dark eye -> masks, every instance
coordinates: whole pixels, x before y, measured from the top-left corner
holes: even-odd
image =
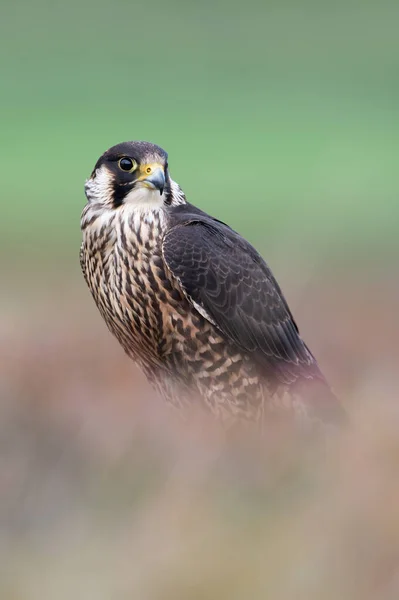
[[[118,164],[120,169],[125,172],[129,172],[132,173],[137,167],[137,163],[136,161],[132,159],[127,157],[122,157],[124,158],[119,159]]]

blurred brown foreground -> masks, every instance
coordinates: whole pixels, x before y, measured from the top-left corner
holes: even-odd
[[[1,600],[130,600],[292,599],[305,600],[397,600],[399,596],[399,407],[396,382],[399,361],[398,282],[369,269],[352,277],[339,273],[325,281],[319,273],[306,288],[306,295],[287,294],[302,333],[352,418],[352,427],[330,441],[328,447],[300,445],[291,436],[262,446],[248,438],[227,445],[214,427],[202,420],[185,426],[153,396],[144,379],[105,328],[78,274],[39,282],[15,278],[2,296],[0,328],[1,356],[0,454]]]

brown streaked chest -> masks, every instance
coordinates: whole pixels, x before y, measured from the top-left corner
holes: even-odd
[[[162,238],[167,225],[165,217],[159,210],[144,216],[137,212],[128,213],[121,211],[112,214],[108,219],[102,217],[85,229],[82,250],[82,264],[86,280],[98,307],[108,326],[128,353],[138,361],[143,357],[154,362],[161,362],[161,358],[172,351],[173,333],[177,321],[186,321],[191,311],[188,303],[175,283],[166,272],[161,251]]]

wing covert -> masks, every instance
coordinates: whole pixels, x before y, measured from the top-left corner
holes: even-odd
[[[314,358],[299,335],[297,327],[282,293],[268,266],[252,246],[238,234],[218,221],[198,219],[174,226],[166,233],[163,243],[163,256],[168,269],[180,283],[186,295],[197,309],[218,327],[223,334],[229,338],[241,349],[254,354],[255,359],[269,368],[273,366],[282,379],[292,382],[299,376],[323,378]]]

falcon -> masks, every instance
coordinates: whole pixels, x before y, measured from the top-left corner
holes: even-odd
[[[274,413],[285,414],[296,421],[309,422],[335,419],[342,409],[320,370],[315,358],[303,340],[282,292],[268,266],[252,245],[227,225],[189,203],[181,188],[170,176],[167,153],[157,145],[141,141],[121,143],[107,150],[99,159],[85,185],[87,201],[80,220],[83,237],[80,259],[84,277],[101,315],[126,352],[143,371],[153,385],[168,402],[180,407],[197,401],[225,422],[238,420],[262,422]]]

